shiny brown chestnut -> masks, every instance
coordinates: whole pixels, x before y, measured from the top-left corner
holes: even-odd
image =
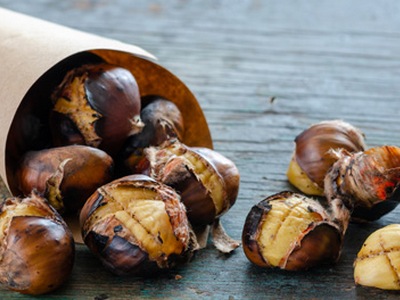
[[[328,200],[341,199],[352,212],[351,216],[353,221],[362,222],[376,220],[394,209],[400,203],[400,148],[395,146],[382,146],[368,149],[362,152],[352,153],[343,150],[337,151],[332,151],[332,155],[336,156],[337,161],[325,177],[325,192]]]
[[[19,189],[24,195],[28,195],[34,189],[46,197],[51,205],[61,213],[74,212],[81,209],[87,199],[97,188],[110,181],[111,181],[113,173],[113,160],[106,152],[92,147],[80,145],[67,146],[27,152],[22,159],[16,174]]]
[[[365,150],[364,135],[359,129],[348,123],[340,120],[330,120],[315,124],[305,130],[295,138],[295,148],[287,172],[288,181],[300,190],[307,195],[311,195],[324,196],[324,178],[327,172],[336,160],[335,156],[331,156],[329,150],[333,150],[344,149],[350,152],[356,152]]]
[[[136,165],[143,156],[143,149],[150,146],[157,146],[172,138],[176,138],[182,141],[185,131],[183,117],[178,107],[173,102],[158,96],[150,96],[142,98],[142,105],[145,104],[141,111],[141,119],[144,125],[143,130],[137,134],[130,137],[124,150],[123,156],[126,157],[124,164],[131,170],[134,170]]]
[[[69,277],[73,267],[75,248],[72,234],[65,223],[57,212],[47,204],[46,200],[37,194],[33,193],[25,198],[9,198],[3,201],[0,206],[0,282],[12,290],[25,294],[37,295],[48,293],[55,290],[65,283]]]
[[[83,144],[102,149],[113,156],[122,148],[128,137],[139,132],[144,127],[140,119],[141,101],[137,82],[130,71],[121,67],[105,63],[89,64],[70,70],[52,94],[51,98],[54,105],[50,118],[54,146],[63,146],[73,144]]]
[[[349,210],[338,200],[329,207],[323,206],[320,202],[296,193],[286,191],[268,197],[252,207],[246,218],[242,234],[242,241],[244,252],[249,261],[259,266],[267,268],[278,268],[293,271],[305,270],[319,265],[335,263],[339,259],[343,243],[343,238],[349,222]]]
[[[239,189],[240,177],[239,172],[235,164],[230,160],[221,154],[211,149],[199,147],[189,147],[175,139],[167,141],[158,147],[149,147],[144,150],[146,158],[139,163],[137,167],[137,171],[148,175],[163,183],[172,187],[180,193],[181,199],[186,207],[189,220],[194,226],[211,224],[229,210],[236,200]]]
[[[179,195],[171,188],[156,181],[146,175],[130,175],[116,180],[101,187],[88,199],[80,214],[80,219],[83,240],[88,247],[101,261],[106,268],[117,275],[154,275],[159,270],[173,267],[178,264],[186,262],[197,248],[197,242],[187,218],[184,205],[180,201]]]

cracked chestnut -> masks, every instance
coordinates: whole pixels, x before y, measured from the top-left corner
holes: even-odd
[[[307,195],[311,195],[324,196],[324,179],[327,172],[336,160],[336,157],[330,155],[330,150],[344,149],[350,152],[356,152],[365,150],[364,135],[360,130],[349,123],[339,120],[330,120],[321,122],[313,125],[304,131],[295,138],[295,148],[287,172],[287,176],[290,183]]]
[[[107,269],[118,275],[154,275],[159,270],[173,267],[178,264],[186,262],[192,255],[198,245],[187,218],[185,208],[181,202],[178,194],[171,188],[156,181],[146,175],[130,175],[116,180],[101,187],[88,199],[80,214],[80,219],[83,240],[88,247],[100,260]]]
[[[278,268],[293,271],[304,270],[324,264],[333,264],[339,259],[343,243],[343,238],[349,222],[349,211],[339,200],[328,207],[323,206],[320,202],[296,193],[288,192],[281,192],[265,199],[252,207],[246,218],[242,234],[242,241],[244,252],[249,261],[259,266],[267,268]]]
[[[340,199],[351,211],[352,220],[362,222],[376,220],[396,208],[400,201],[400,148],[395,146],[383,146],[371,148],[362,152],[352,153],[343,150],[331,152],[336,156],[337,160],[326,176],[325,181],[325,192],[328,200]]]
[[[58,213],[48,205],[45,199],[34,193],[25,198],[9,198],[3,201],[0,206],[0,282],[12,290],[25,294],[37,295],[51,292],[60,287],[69,277],[73,267],[75,248],[72,234]]]
[[[50,116],[50,120],[54,146],[61,146],[75,144],[83,144],[102,149],[113,156],[120,151],[129,136],[137,133],[142,129],[143,125],[140,119],[141,101],[137,82],[130,71],[121,67],[104,63],[98,64],[89,64],[70,70],[52,94],[53,109]]]
[[[111,181],[113,173],[113,160],[106,152],[92,147],[80,145],[67,146],[27,152],[22,159],[16,174],[19,189],[25,195],[29,195],[33,189],[46,197],[51,205],[61,213],[74,212],[81,209],[87,199],[97,188],[110,181]]]

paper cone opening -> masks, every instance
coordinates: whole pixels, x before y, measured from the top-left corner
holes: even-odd
[[[2,64],[0,71],[0,95],[3,111],[0,118],[0,124],[3,128],[0,132],[0,174],[13,195],[19,195],[18,186],[14,177],[15,171],[23,154],[30,150],[37,150],[51,147],[51,138],[48,118],[51,107],[50,95],[55,86],[59,84],[68,70],[86,63],[105,62],[123,67],[131,71],[137,81],[141,96],[156,95],[167,99],[175,103],[181,111],[184,119],[185,131],[183,142],[191,146],[202,146],[212,148],[212,142],[208,126],[203,113],[195,97],[182,81],[170,72],[155,62],[154,57],[149,53],[139,47],[100,37],[82,32],[0,8],[0,60]]]

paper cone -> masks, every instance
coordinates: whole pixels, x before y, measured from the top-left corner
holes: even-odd
[[[173,101],[179,108],[183,114],[186,131],[183,140],[186,144],[193,146],[202,146],[212,148],[212,142],[209,130],[202,111],[196,99],[187,87],[175,76],[155,62],[153,56],[141,48],[75,30],[0,8],[0,95],[2,110],[0,117],[0,156],[0,174],[13,195],[18,193],[17,185],[13,176],[19,160],[26,151],[47,147],[50,142],[48,119],[51,104],[49,98],[52,88],[60,82],[67,70],[85,63],[103,61],[122,66],[130,70],[136,78],[142,96],[151,95],[158,95]]]

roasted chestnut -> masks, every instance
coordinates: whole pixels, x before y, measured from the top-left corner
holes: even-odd
[[[338,200],[329,207],[323,206],[320,202],[296,193],[286,191],[270,196],[253,206],[246,218],[242,234],[242,241],[244,252],[249,261],[259,266],[267,268],[277,268],[294,271],[305,270],[323,264],[335,263],[339,259],[343,243],[343,238],[349,222],[349,210]]]
[[[67,146],[27,152],[22,159],[16,174],[19,189],[24,195],[28,195],[34,189],[46,197],[51,205],[61,213],[74,212],[81,208],[87,199],[97,188],[110,181],[111,181],[113,173],[113,160],[108,154],[101,150],[92,147],[80,145]]]
[[[172,187],[180,193],[181,199],[186,207],[188,217],[192,225],[208,225],[228,211],[235,202],[238,194],[240,178],[239,171],[233,162],[216,151],[207,148],[193,147],[189,147],[175,139],[167,141],[158,147],[149,147],[144,150],[146,158],[139,163],[137,167],[137,171],[149,175],[159,181]]]
[[[156,181],[146,175],[130,175],[116,180],[101,187],[88,199],[81,212],[80,219],[83,240],[88,247],[101,261],[107,269],[118,275],[148,275],[160,269],[170,268],[178,264],[186,262],[197,248],[197,242],[187,218],[185,208],[181,202],[178,194],[171,188]]]
[[[25,294],[39,295],[53,291],[62,285],[69,277],[73,267],[75,247],[72,235],[66,224],[55,210],[47,204],[46,200],[34,192],[26,198],[9,198],[3,201],[0,206],[0,282],[12,290]]]
[[[74,144],[83,144],[102,149],[113,156],[120,151],[129,136],[137,133],[142,129],[143,125],[140,119],[141,101],[137,82],[130,71],[121,67],[104,63],[89,64],[70,70],[52,94],[51,98],[54,106],[50,116],[50,120],[54,145],[59,146]]]
[[[364,136],[362,132],[350,124],[340,120],[333,120],[329,121],[324,121],[313,125],[304,131],[295,138],[295,149],[287,171],[288,181],[305,194],[311,195],[324,196],[324,178],[327,172],[336,160],[335,156],[331,156],[329,150],[333,150],[344,149],[350,152],[356,152],[365,150]]]
[[[400,198],[400,148],[393,146],[382,146],[369,149],[363,152],[351,153],[344,150],[336,151],[332,151],[332,155],[336,156],[337,161],[325,177],[325,192],[328,200],[341,199],[352,212],[352,221],[372,221],[378,219],[392,210],[399,204]]]
[[[400,290],[400,224],[391,224],[373,232],[365,241],[362,247],[358,253],[354,265],[354,279],[356,284],[365,286],[378,288],[388,290]]]
[[[142,108],[141,115],[141,119],[144,124],[143,130],[137,134],[130,137],[123,154],[125,160],[124,164],[131,170],[134,170],[136,165],[143,156],[143,149],[150,146],[157,146],[172,138],[176,138],[182,141],[184,134],[184,123],[182,115],[178,107],[173,102],[157,96],[153,96],[149,97],[144,97],[141,102],[147,104]]]

